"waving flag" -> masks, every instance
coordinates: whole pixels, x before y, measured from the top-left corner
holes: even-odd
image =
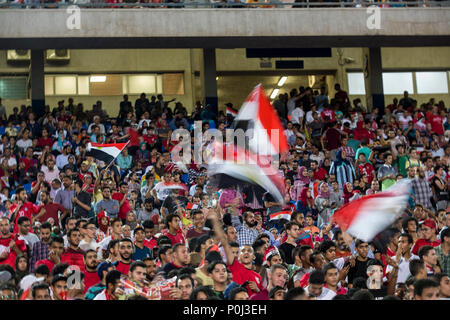
[[[351,235],[367,242],[374,240],[375,236],[391,225],[403,212],[407,205],[409,196],[410,184],[410,180],[402,180],[397,183],[385,191],[357,199],[348,203],[335,212],[332,217],[333,221],[337,222],[342,229]]]
[[[238,114],[238,112],[232,108],[230,107],[226,107],[226,112],[227,116],[228,114],[234,117],[236,117]]]
[[[289,151],[289,146],[284,132],[284,128],[275,110],[271,105],[266,95],[262,86],[258,84],[250,94],[242,106],[238,114],[233,123],[234,130],[241,129],[245,131],[249,129],[253,129],[253,136],[249,138],[248,145],[249,150],[260,155],[275,155]]]
[[[283,219],[290,221],[291,217],[291,211],[281,211],[269,215],[270,219],[270,221],[274,220],[278,220]]]
[[[268,191],[274,197],[277,202],[284,203],[284,179],[279,173],[270,163],[268,157],[260,156],[238,146],[232,145],[224,145],[219,142],[214,142],[212,156],[208,164],[208,175],[210,176],[212,185],[222,188],[226,188],[232,186],[242,185],[247,183],[258,188],[263,192]]]
[[[93,157],[106,163],[110,163],[121,153],[128,143],[105,144],[101,144],[89,142],[87,148],[87,155]]]

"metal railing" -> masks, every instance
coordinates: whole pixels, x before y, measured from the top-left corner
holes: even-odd
[[[172,8],[233,8],[237,9],[242,8],[304,8],[353,8],[375,6],[386,8],[400,8],[410,7],[414,8],[431,7],[450,7],[450,0],[440,1],[388,1],[384,2],[376,1],[338,1],[332,2],[312,1],[306,0],[299,2],[283,2],[275,0],[248,2],[232,1],[234,2],[220,1],[211,1],[205,0],[204,2],[192,1],[166,2],[148,2],[144,2],[124,0],[128,2],[119,2],[120,0],[110,0],[110,2],[99,0],[76,0],[72,1],[56,2],[33,0],[23,0],[22,4],[10,1],[0,2],[0,9],[22,9],[45,8],[51,9],[58,8],[64,9],[70,6],[75,5],[81,8]]]

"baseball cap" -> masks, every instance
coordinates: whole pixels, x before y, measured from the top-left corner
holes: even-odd
[[[82,165],[89,165],[89,162],[86,160],[82,162]]]
[[[423,222],[423,226],[424,225],[430,228],[435,230],[436,232],[437,230],[436,223],[433,219],[429,218],[427,219]]]
[[[109,270],[107,269],[111,267],[115,267],[118,265],[118,261],[111,262],[109,261],[105,261],[101,263],[97,266],[97,273],[100,279],[101,277],[102,279],[103,271]]]

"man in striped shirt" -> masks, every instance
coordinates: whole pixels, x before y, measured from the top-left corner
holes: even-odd
[[[32,248],[32,251],[30,259],[30,272],[34,272],[35,267],[35,263],[40,260],[46,260],[49,256],[49,245],[51,238],[51,223],[46,222],[41,225],[40,230],[40,237],[41,237],[40,241],[35,243]]]

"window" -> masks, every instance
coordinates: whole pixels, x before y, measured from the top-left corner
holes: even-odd
[[[112,74],[114,75],[107,75],[99,82],[93,82],[90,78],[90,90],[92,96],[105,96],[120,95],[122,94],[121,89],[121,82],[120,75]]]
[[[89,76],[78,76],[77,80],[78,82],[78,95],[89,95],[90,90],[89,89]]]
[[[55,85],[55,89],[54,91],[55,95],[73,95],[77,94],[77,77],[75,76],[56,76],[54,77]]]
[[[4,99],[27,99],[27,77],[0,77],[0,97]]]
[[[383,91],[385,95],[394,94],[403,94],[404,91],[408,91],[410,94],[414,93],[413,84],[413,78],[411,72],[389,72],[382,74],[383,82]]]
[[[349,94],[352,95],[365,95],[365,86],[364,77],[363,73],[349,73],[347,74],[348,82]]]
[[[150,93],[156,93],[156,75],[128,75],[128,89],[129,93],[133,94]]]
[[[164,89],[163,91],[164,95],[184,95],[184,80],[183,73],[168,73],[163,75],[163,85]]]
[[[416,72],[416,78],[417,90],[418,94],[448,94],[448,83],[447,76],[446,72]]]

